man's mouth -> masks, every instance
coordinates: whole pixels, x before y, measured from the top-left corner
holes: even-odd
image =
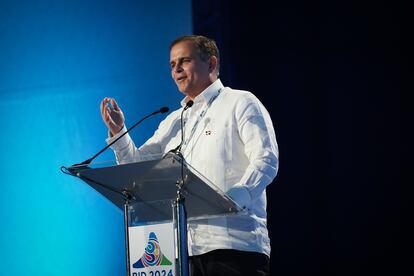
[[[187,78],[184,76],[177,78],[177,82],[181,82],[183,80]]]

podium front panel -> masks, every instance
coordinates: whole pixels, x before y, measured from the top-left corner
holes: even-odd
[[[130,227],[128,228],[129,234],[130,266],[130,276],[155,275],[159,275],[172,276],[176,275],[176,251],[174,237],[174,229],[173,222],[168,222],[164,223],[159,223]]]

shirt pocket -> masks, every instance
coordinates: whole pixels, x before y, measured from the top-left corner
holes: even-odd
[[[219,118],[207,118],[205,126],[203,132],[204,139],[206,143],[214,153],[215,157],[227,163],[232,160],[231,132],[231,126],[229,126],[229,123]]]

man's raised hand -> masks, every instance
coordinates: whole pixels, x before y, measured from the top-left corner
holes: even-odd
[[[102,118],[104,122],[108,128],[111,134],[111,136],[115,135],[123,128],[125,120],[124,115],[122,111],[116,101],[112,98],[105,97],[101,102],[100,107]]]

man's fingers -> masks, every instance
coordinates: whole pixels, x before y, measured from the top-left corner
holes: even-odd
[[[102,117],[104,114],[104,100],[102,100],[100,104],[100,110]]]
[[[108,122],[110,115],[106,107],[103,114],[104,120],[106,122]]]
[[[111,112],[112,114],[113,110],[110,110],[112,109],[108,106],[105,107],[105,112],[107,115],[107,116],[111,117]]]
[[[116,118],[120,116],[121,111],[120,110],[118,111],[115,110],[110,108],[111,107],[106,107],[106,112],[105,112],[110,119],[115,123],[114,118],[116,119]]]
[[[115,123],[115,122],[109,115],[108,126],[110,130],[113,135],[117,134],[121,129],[119,125]]]
[[[105,110],[104,111],[105,107],[106,106],[107,106],[108,99],[106,96],[101,102],[100,106],[101,114],[103,114]]]
[[[118,105],[115,99],[113,98],[111,98],[110,101],[115,110],[119,111],[120,110]]]
[[[115,134],[121,130],[122,128],[117,121],[123,120],[123,114],[116,101],[112,98],[105,97],[101,102],[100,104],[101,114],[104,122],[108,128],[111,132],[111,133]],[[112,107],[109,106],[112,105]]]
[[[110,115],[109,117],[108,115],[108,124],[112,127],[110,128],[114,128],[116,125],[116,124]]]

